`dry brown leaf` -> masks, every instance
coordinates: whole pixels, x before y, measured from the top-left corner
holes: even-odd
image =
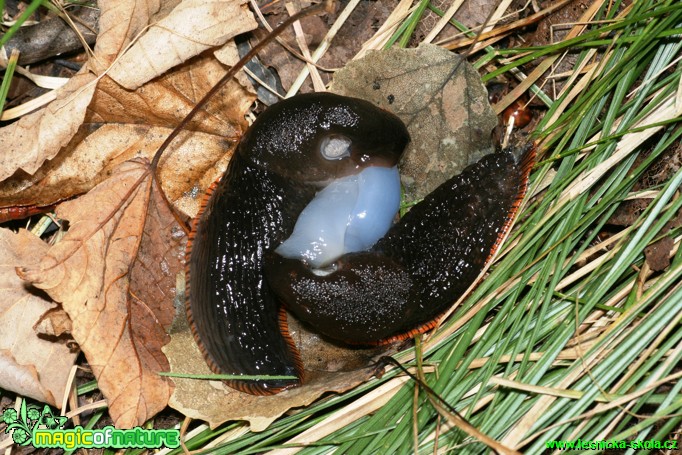
[[[196,59],[164,76],[159,78],[132,92],[120,88],[112,80],[105,77],[100,82],[80,131],[62,151],[33,175],[20,173],[0,184],[0,206],[29,205],[45,206],[87,191],[112,173],[112,169],[124,161],[143,156],[150,159],[172,129],[225,72],[225,68],[210,56]],[[220,176],[246,124],[244,115],[255,97],[235,82],[230,82],[188,127],[196,134],[183,133],[165,154],[160,169],[164,190],[170,200],[185,214],[194,215],[198,208],[198,198],[212,182]]]
[[[124,54],[118,59],[109,72],[109,76],[122,86],[130,90],[136,89],[153,78],[165,73],[169,69],[211,48],[221,46],[236,35],[252,30],[258,26],[246,4],[246,0],[220,0],[209,2],[202,0],[184,0],[170,14],[155,24]]]
[[[211,56],[197,58],[134,91],[124,89],[107,76],[101,79],[84,122],[89,125],[98,125],[106,123],[160,126],[174,128],[193,109],[196,104],[220,79],[226,73],[226,68]],[[185,129],[193,131],[203,132],[228,138],[239,136],[245,124],[243,117],[246,110],[254,100],[245,89],[232,80],[192,119]]]
[[[69,142],[82,123],[85,116],[85,112],[95,90],[95,76],[82,71],[71,79],[62,87],[55,92],[56,99],[43,109],[27,115],[23,117],[18,121],[0,129],[0,144],[3,144],[3,152],[0,156],[0,183],[20,170],[29,174],[34,174],[44,162],[55,157],[61,148]]]
[[[34,326],[45,312],[53,308],[55,304],[27,286],[16,274],[15,267],[42,255],[50,248],[39,238],[24,230],[14,233],[7,229],[0,229],[0,291],[2,295],[0,302],[0,382],[0,388],[13,391],[20,395],[30,397],[57,407],[61,406],[70,370],[76,359],[78,352],[70,350],[64,339],[48,339],[39,337],[34,330]]]
[[[461,172],[466,166],[477,161],[486,154],[492,152],[491,134],[498,121],[488,102],[487,93],[476,70],[467,62],[451,52],[434,45],[423,45],[415,49],[392,48],[388,50],[372,52],[362,59],[353,62],[335,73],[331,91],[344,95],[363,98],[398,115],[407,125],[411,138],[411,142],[400,164],[402,181],[408,200],[421,199],[450,177]]]
[[[98,3],[101,10],[100,27],[95,56],[82,70],[62,87],[55,91],[55,100],[42,109],[23,117],[18,121],[0,129],[0,143],[7,146],[0,158],[0,182],[14,175],[15,180],[24,181],[41,167],[45,161],[53,159],[72,139],[83,122],[86,110],[96,89],[96,77],[88,71],[92,68],[103,70],[120,51],[131,41],[133,37],[147,25],[150,15],[159,9],[158,2],[145,3],[134,0],[103,0]],[[17,184],[10,181],[9,186]]]
[[[60,90],[72,90],[79,94],[77,103],[57,100],[44,109],[0,130],[0,142],[11,144],[8,151],[0,157],[0,207],[33,206],[47,206],[85,192],[111,174],[111,169],[124,161],[139,156],[151,157],[160,143],[225,72],[227,68],[209,55],[195,58],[134,91],[123,89],[106,76],[88,85],[84,81],[94,81],[94,76],[85,74],[76,77]],[[230,82],[189,126],[189,130],[208,133],[189,140],[179,138],[169,150],[168,162],[177,166],[161,169],[164,188],[181,211],[193,215],[199,206],[196,199],[222,172],[234,145],[247,125],[244,116],[255,97],[236,82]],[[150,23],[167,13],[165,9],[172,3],[132,1],[101,1],[102,14],[95,56],[87,64],[99,73]],[[139,69],[139,62],[134,61],[118,67],[130,72]],[[240,5],[241,0],[233,0],[234,5]],[[239,15],[233,21],[243,22]],[[53,110],[64,118],[52,115]]]
[[[172,388],[171,383],[156,373],[168,370],[168,363],[160,348],[169,340],[166,332],[174,315],[175,276],[181,269],[182,248],[180,242],[184,237],[152,179],[147,162],[142,159],[124,163],[107,179],[81,198],[61,204],[56,215],[69,221],[70,227],[65,237],[48,251],[39,264],[18,269],[20,276],[45,291],[63,306],[73,321],[72,333],[85,355],[109,404],[109,412],[118,428],[140,425],[165,407]]]
[[[99,74],[111,65],[117,56],[130,45],[135,38],[142,33],[152,20],[153,16],[162,9],[162,0],[98,0],[98,5],[100,9],[99,28],[95,50],[95,57],[89,63],[90,68]]]

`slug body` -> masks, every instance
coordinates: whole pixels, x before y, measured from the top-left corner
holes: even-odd
[[[224,176],[209,191],[200,215],[195,219],[188,247],[188,318],[196,340],[212,370],[223,374],[292,376],[299,379],[254,381],[248,380],[227,381],[230,386],[249,393],[267,395],[300,384],[303,370],[297,351],[287,331],[285,314],[265,277],[266,256],[278,255],[272,251],[292,235],[298,218],[319,192],[340,180],[349,180],[371,167],[394,168],[409,140],[407,130],[399,119],[365,101],[324,93],[303,95],[279,102],[260,115],[242,139]],[[368,189],[357,183],[355,201],[347,213],[361,211]],[[313,218],[327,217],[312,206]],[[337,203],[322,200],[322,204],[336,207]],[[323,260],[329,262],[337,251]],[[300,241],[293,249],[302,249]]]
[[[255,394],[271,394],[302,383],[303,369],[296,347],[287,332],[285,307],[322,334],[350,344],[378,344],[404,339],[432,328],[437,318],[475,281],[505,234],[525,192],[534,154],[527,152],[518,162],[510,152],[492,153],[440,186],[393,225],[399,199],[399,179],[395,168],[410,137],[399,118],[362,100],[325,93],[298,96],[278,103],[261,114],[243,138],[223,178],[212,188],[199,217],[195,220],[188,250],[188,317],[196,339],[210,367],[218,373],[245,375],[287,375],[297,379],[236,380],[227,382],[236,389]]]

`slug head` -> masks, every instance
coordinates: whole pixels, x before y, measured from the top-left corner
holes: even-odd
[[[268,109],[259,116],[242,139],[238,152],[253,164],[298,182],[322,183],[359,172],[363,168],[374,166],[392,167],[397,164],[410,137],[405,126],[396,116],[361,99],[345,97],[329,93],[310,93],[281,101]]]

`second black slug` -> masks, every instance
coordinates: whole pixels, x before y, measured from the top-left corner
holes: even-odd
[[[393,219],[398,207],[399,183],[396,166],[409,140],[407,129],[397,117],[363,100],[326,93],[301,95],[275,104],[256,119],[241,141],[223,178],[213,186],[194,224],[187,256],[189,297],[186,310],[195,337],[210,367],[218,373],[242,375],[286,375],[297,379],[238,380],[227,382],[230,386],[252,394],[273,394],[303,382],[303,365],[287,330],[285,307],[322,334],[350,344],[378,344],[408,337],[432,328],[437,318],[474,282],[503,237],[526,190],[533,153],[527,153],[519,161],[509,152],[492,153],[440,186],[393,225]]]

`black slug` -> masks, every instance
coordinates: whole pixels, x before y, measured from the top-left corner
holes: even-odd
[[[518,161],[509,151],[490,154],[440,186],[393,225],[399,189],[396,166],[410,137],[399,118],[362,100],[326,93],[300,95],[276,104],[260,115],[243,137],[223,178],[210,189],[199,216],[195,219],[188,249],[188,317],[195,337],[211,369],[219,373],[243,375],[288,375],[299,379],[235,380],[227,384],[247,393],[269,395],[303,382],[303,366],[287,329],[285,307],[321,334],[351,344],[379,344],[403,339],[432,328],[437,318],[474,282],[503,237],[526,190],[533,154],[528,152]]]
[[[298,216],[320,190],[335,180],[353,175],[368,167],[395,167],[409,139],[406,128],[398,118],[362,100],[322,93],[302,95],[277,103],[259,116],[243,137],[222,179],[210,189],[201,213],[195,220],[188,248],[188,318],[195,337],[211,369],[224,374],[302,376],[303,369],[295,347],[287,332],[285,314],[264,276],[264,259],[293,232]],[[272,394],[300,383],[299,380],[231,381],[229,385],[243,391],[256,394]]]

